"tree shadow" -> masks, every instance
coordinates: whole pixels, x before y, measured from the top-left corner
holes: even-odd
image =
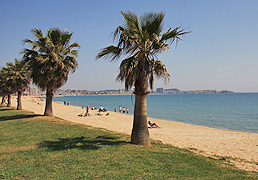
[[[6,111],[13,110],[15,109],[11,109],[3,108],[0,106],[0,111]]]
[[[103,136],[99,136],[95,138],[89,138],[82,136],[81,137],[67,138],[60,138],[56,141],[45,141],[39,144],[39,147],[42,148],[48,148],[49,151],[58,151],[71,149],[90,150],[96,150],[101,148],[101,146],[106,145],[115,145],[126,144],[129,142],[123,141],[118,141],[116,137]]]
[[[21,115],[23,114],[19,115],[7,116],[0,117],[0,121],[7,121],[21,119],[29,118],[33,118],[39,116],[43,116],[41,115],[37,115],[33,114],[29,115]]]

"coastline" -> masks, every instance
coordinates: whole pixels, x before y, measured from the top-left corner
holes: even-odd
[[[149,129],[151,139],[159,140],[166,144],[170,144],[176,147],[188,149],[194,152],[194,153],[216,158],[227,157],[231,157],[226,159],[228,160],[239,168],[250,171],[258,171],[258,133],[250,133],[218,129],[202,126],[157,119],[149,118],[147,119],[158,124],[162,129]],[[78,117],[78,114],[85,113],[85,109],[75,106],[66,106],[57,102],[53,102],[53,111],[55,116],[73,122],[110,130],[123,133],[130,135],[133,123],[133,116],[131,115],[122,114],[109,111],[110,115],[106,117],[104,112],[102,116],[95,115],[98,110],[90,110],[89,113],[96,116],[86,117]],[[44,114],[45,101],[46,100],[28,96],[23,96],[22,101],[23,109],[31,111],[37,114]],[[16,97],[12,97],[12,105],[16,107]]]
[[[258,99],[258,94],[240,94],[237,93],[233,94],[185,94],[179,95],[175,94],[159,95],[147,95],[147,101],[148,109],[147,107],[148,118],[159,119],[163,120],[180,122],[195,125],[211,127],[219,129],[245,132],[258,133],[258,125],[257,116],[255,112],[258,107],[257,103]],[[126,95],[101,95],[99,96],[82,96],[60,97],[54,97],[53,100],[59,102],[69,102],[73,105],[81,107],[88,105],[95,107],[99,107],[103,106],[109,110],[117,109],[119,105],[129,109],[129,114],[133,115],[134,104],[135,99],[134,96]]]

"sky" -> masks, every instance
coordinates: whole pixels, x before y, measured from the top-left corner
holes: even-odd
[[[112,63],[107,60],[101,59],[96,61],[95,58],[99,51],[103,48],[114,44],[110,34],[119,26],[124,22],[121,11],[130,11],[138,14],[139,16],[147,12],[163,12],[166,14],[165,19],[165,30],[179,26],[191,32],[182,37],[183,41],[176,46],[172,44],[167,52],[162,53],[158,57],[166,66],[171,77],[169,83],[165,84],[162,80],[155,79],[154,84],[154,89],[161,87],[168,89],[171,88],[177,88],[181,90],[197,90],[210,89],[223,90],[225,89],[237,92],[258,92],[258,0],[158,0],[133,0],[127,1],[113,0],[11,0],[0,0],[0,66],[5,66],[6,62],[14,62],[15,58],[22,59],[21,51],[27,47],[21,42],[26,38],[36,40],[31,33],[31,29],[38,28],[42,30],[44,34],[51,28],[59,27],[62,30],[67,30],[73,33],[73,38],[71,42],[78,42],[81,46],[77,59],[79,66],[75,73],[69,75],[69,79],[62,89],[77,89],[94,90],[117,89],[124,88],[124,84],[114,80],[118,74],[118,69],[122,59]]]

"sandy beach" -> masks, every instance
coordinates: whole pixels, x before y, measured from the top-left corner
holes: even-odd
[[[162,129],[149,129],[151,139],[159,140],[166,144],[170,144],[176,147],[189,149],[195,153],[211,157],[231,157],[226,159],[228,160],[238,168],[250,171],[258,171],[258,133],[249,133],[224,130],[188,124],[169,121],[148,118],[152,121],[158,124]],[[53,101],[53,111],[55,116],[73,122],[106,129],[113,131],[129,134],[130,136],[133,123],[133,116],[129,115],[112,112],[109,111],[110,115],[106,116],[104,112],[102,116],[98,116],[96,110],[90,110],[91,117],[78,117],[78,114],[85,113],[85,110],[80,107],[72,106],[67,106]],[[44,113],[45,104],[44,100],[40,100],[39,98],[26,97],[22,97],[22,103],[23,109],[32,111],[39,115]],[[16,106],[16,97],[12,97],[12,106]]]

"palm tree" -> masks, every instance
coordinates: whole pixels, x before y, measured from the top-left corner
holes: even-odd
[[[3,69],[3,67],[1,67],[0,72],[0,94],[2,97],[1,105],[4,105],[5,101],[5,99],[8,93],[7,90],[6,81],[7,83],[7,77]]]
[[[4,67],[2,67],[0,73],[0,82],[1,86],[2,102],[3,105],[4,101],[4,100],[7,95],[7,107],[10,107],[11,105],[11,94],[15,92],[14,88],[13,84],[14,85],[12,77],[10,76],[8,68]]]
[[[136,144],[151,146],[147,124],[147,113],[146,98],[148,93],[148,88],[153,89],[154,76],[157,78],[162,78],[166,83],[170,78],[165,65],[157,58],[157,55],[164,51],[168,50],[170,43],[181,41],[180,36],[189,33],[178,27],[173,29],[169,28],[166,32],[162,33],[164,26],[163,20],[165,15],[164,13],[147,13],[140,17],[131,12],[125,13],[121,11],[125,21],[123,26],[118,26],[113,34],[114,40],[117,40],[117,46],[112,45],[102,49],[96,57],[96,59],[103,58],[108,58],[112,61],[117,60],[121,57],[123,57],[120,67],[120,71],[116,79],[117,81],[124,82],[126,91],[130,88],[135,87],[134,92],[135,96],[134,119],[133,127],[131,137],[131,143]]]
[[[22,108],[21,100],[22,92],[25,91],[30,83],[30,73],[28,70],[28,65],[22,61],[15,59],[15,63],[10,62],[6,63],[6,67],[5,67],[2,69],[6,72],[7,78],[7,87],[8,85],[11,90],[11,93],[18,93],[17,104],[17,110],[21,110]]]
[[[39,29],[32,29],[32,31],[37,40],[33,41],[25,38],[24,43],[27,43],[33,47],[30,49],[24,49],[23,54],[24,61],[27,62],[31,71],[31,76],[34,84],[43,90],[46,90],[46,103],[44,115],[47,116],[53,116],[52,104],[52,100],[54,91],[64,85],[68,79],[68,76],[70,71],[74,72],[78,66],[77,62],[75,58],[78,54],[78,51],[72,48],[79,48],[80,46],[77,42],[70,44],[73,33],[69,33],[68,31],[62,31],[58,28],[54,28],[47,31],[47,34],[44,38],[42,31]]]

